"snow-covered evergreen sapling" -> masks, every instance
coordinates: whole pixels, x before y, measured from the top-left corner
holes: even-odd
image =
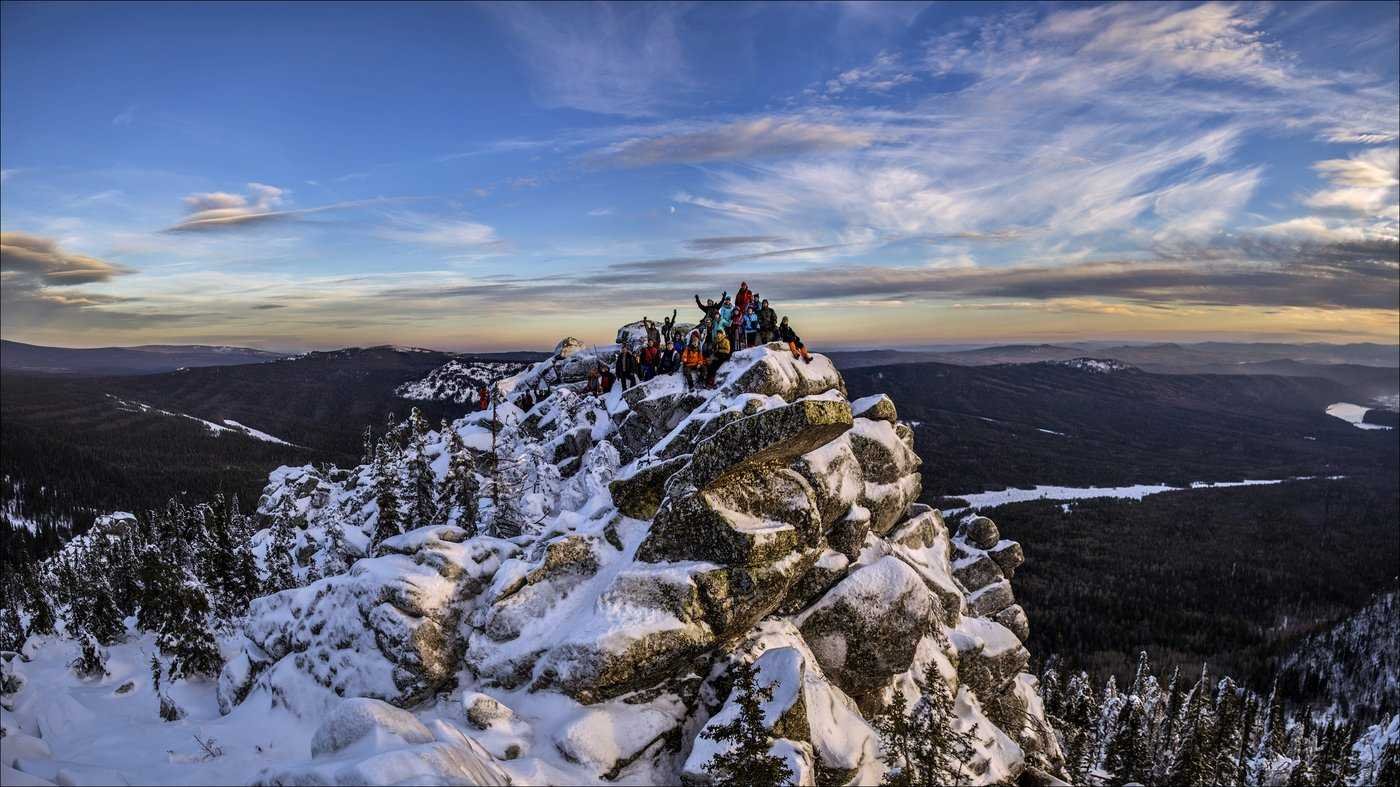
[[[437,522],[441,524],[455,519],[456,525],[475,533],[481,484],[477,478],[475,458],[457,431],[445,426],[445,432],[448,436],[449,465],[438,503]]]
[[[400,464],[399,448],[387,433],[381,440],[376,451],[372,474],[377,511],[376,522],[371,547],[377,546],[381,542],[402,532],[399,510]]]
[[[924,691],[910,709],[902,692],[897,691],[889,707],[875,718],[873,725],[880,734],[883,754],[887,768],[884,784],[905,787],[922,785],[958,783],[963,777],[962,764],[972,758],[976,741],[974,735],[955,729],[954,701],[943,678],[934,664],[930,662],[924,674]]]
[[[82,638],[80,654],[70,665],[77,675],[84,678],[101,678],[109,674],[106,668],[107,654],[99,645],[95,637],[89,634]]]
[[[265,554],[266,591],[273,592],[289,589],[297,586],[294,570],[295,560],[295,538],[292,521],[294,513],[293,505],[289,497],[283,497],[280,505],[273,519]]]
[[[705,730],[701,736],[720,743],[733,744],[725,751],[718,752],[703,767],[717,785],[743,785],[747,787],[777,787],[791,783],[794,774],[783,758],[770,753],[771,740],[764,724],[762,705],[772,699],[774,685],[758,686],[757,669],[750,663],[740,660],[730,669],[731,693],[739,710],[733,721]]]

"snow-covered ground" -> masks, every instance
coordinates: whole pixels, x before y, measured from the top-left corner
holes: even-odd
[[[1187,489],[1201,489],[1280,484],[1292,480],[1308,480],[1306,478],[1219,482],[1194,482],[1187,487],[1180,487],[1161,484],[1142,484],[1118,487],[1071,487],[1042,485],[1027,489],[1011,488],[988,492],[948,495],[952,497],[968,501],[969,506],[944,510],[945,516],[972,509],[989,508],[1005,504],[1038,500],[1069,500],[1099,498],[1116,498],[1140,500],[1150,495]]]
[[[30,661],[13,665],[27,685],[13,697],[15,710],[3,712],[6,731],[3,764],[13,768],[15,758],[23,759],[23,772],[60,784],[245,784],[264,767],[304,758],[316,723],[300,720],[285,710],[241,706],[225,717],[220,715],[213,681],[176,681],[165,689],[187,715],[174,723],[162,721],[150,676],[149,659],[156,650],[153,635],[145,634],[108,649],[107,677],[90,680],[79,678],[67,665],[78,656],[78,643],[63,637],[33,637],[24,649]],[[208,757],[195,736],[222,751],[221,756]],[[6,769],[4,782],[7,786],[16,775]],[[20,736],[38,734],[39,742]]]
[[[128,412],[153,413],[173,417],[185,418],[200,423],[215,437],[226,433],[243,435],[261,441],[290,446],[294,444],[257,429],[245,425],[231,419],[224,419],[222,425],[190,415],[163,410],[144,403],[124,400],[110,394],[105,395],[114,401],[118,409]]]
[[[1373,408],[1355,404],[1342,402],[1329,405],[1326,409],[1327,414],[1345,421],[1360,429],[1371,430],[1388,430],[1392,428],[1384,425],[1365,423],[1363,420],[1366,413]]]

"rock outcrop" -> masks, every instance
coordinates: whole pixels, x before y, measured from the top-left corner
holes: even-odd
[[[317,712],[339,719],[315,754],[343,758],[364,735],[393,735],[396,755],[443,780],[470,764],[526,782],[620,780],[706,784],[704,765],[722,746],[700,734],[737,714],[727,674],[735,660],[752,661],[775,695],[763,708],[774,753],[786,758],[801,784],[875,783],[883,776],[879,742],[868,721],[899,692],[913,697],[928,674],[940,676],[958,707],[957,724],[979,742],[966,770],[978,784],[1061,770],[1062,757],[1044,722],[1034,678],[1026,673],[1028,622],[1009,581],[1025,555],[986,518],[974,518],[952,534],[938,511],[917,503],[923,485],[912,433],[887,395],[848,401],[841,376],[825,357],[798,363],[778,344],[741,351],[722,370],[715,390],[686,391],[672,375],[600,399],[579,397],[562,367],[584,369],[607,358],[614,348],[590,349],[566,340],[552,359],[499,384],[503,391],[553,385],[551,397],[488,426],[479,412],[453,426],[475,450],[493,435],[516,437],[530,461],[556,468],[531,476],[558,489],[523,535],[507,539],[472,533],[478,524],[460,522],[420,528],[370,547],[348,572],[258,600],[250,612],[243,651],[220,676],[220,703],[225,712],[256,694],[287,705],[309,683],[327,696]],[[360,469],[330,477],[307,468],[277,477],[268,502],[295,489],[308,534],[321,533],[332,516],[358,534],[372,514]],[[411,710],[435,706],[434,723],[456,718],[459,736],[419,728],[377,705],[336,705],[339,696]],[[315,762],[287,778],[331,772]]]

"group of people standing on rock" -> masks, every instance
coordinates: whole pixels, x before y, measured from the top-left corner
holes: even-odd
[[[660,326],[645,317],[641,321],[647,336],[638,349],[623,341],[612,369],[602,366],[590,373],[589,390],[597,392],[609,391],[615,379],[625,389],[659,375],[681,372],[687,389],[715,387],[717,371],[735,352],[777,340],[785,343],[794,357],[810,364],[811,356],[785,316],[780,320],[768,301],[750,290],[745,281],[732,299],[726,290],[718,301],[710,299],[702,303],[697,293],[694,301],[703,314],[698,324],[687,332],[678,328],[676,309]]]

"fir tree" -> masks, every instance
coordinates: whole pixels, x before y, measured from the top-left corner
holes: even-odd
[[[436,492],[437,483],[427,452],[427,436],[426,431],[420,434],[417,424],[422,424],[422,429],[426,430],[426,422],[414,407],[413,414],[417,416],[416,421],[411,417],[411,423],[414,423],[412,452],[407,461],[408,484],[407,497],[410,505],[409,522],[411,527],[416,528],[430,524],[437,519]]]
[[[1070,679],[1065,690],[1063,722],[1065,726],[1066,750],[1066,764],[1073,783],[1084,783],[1095,766],[1098,746],[1097,733],[1098,708],[1087,673],[1081,672]]]
[[[372,465],[376,459],[375,443],[372,426],[366,425],[362,434],[362,464]]]
[[[1122,710],[1114,737],[1108,743],[1104,769],[1112,774],[1108,784],[1146,783],[1149,778],[1149,742],[1146,710],[1136,697],[1131,697]]]
[[[325,527],[325,547],[324,574],[328,576],[344,573],[349,566],[349,550],[342,525],[338,519],[332,517]]]
[[[106,668],[107,654],[99,645],[95,638],[89,634],[82,638],[80,655],[70,665],[79,676],[85,678],[101,678],[109,674]]]
[[[446,432],[449,436],[448,449],[450,458],[448,470],[438,504],[438,523],[446,523],[454,517],[457,525],[474,533],[478,510],[478,499],[480,495],[480,484],[477,478],[475,460],[472,453],[467,447],[458,432],[450,429]]]
[[[26,637],[23,623],[19,613],[16,594],[11,591],[7,591],[3,599],[0,599],[0,651],[19,651],[22,647]]]
[[[1379,759],[1379,766],[1376,770],[1376,780],[1378,787],[1400,787],[1400,739],[1393,738],[1388,741],[1383,749]]]
[[[295,537],[293,533],[292,518],[292,504],[290,498],[284,496],[271,526],[264,559],[266,574],[266,591],[275,592],[296,587],[294,564]]]
[[[774,685],[762,687],[757,686],[757,669],[751,664],[739,660],[731,669],[732,691],[738,710],[737,716],[731,721],[704,731],[701,736],[719,743],[729,742],[733,745],[727,750],[716,753],[703,768],[716,785],[744,785],[752,787],[777,787],[792,781],[793,774],[783,758],[769,753],[770,741],[763,719],[762,704],[772,699]]]
[[[1186,706],[1183,710],[1181,724],[1182,743],[1172,770],[1171,783],[1186,786],[1204,785],[1213,780],[1216,761],[1212,748],[1215,731],[1211,698],[1206,681],[1207,677],[1203,666],[1202,674],[1188,696]]]
[[[521,500],[526,491],[526,480],[522,460],[518,451],[518,436],[513,424],[503,424],[495,420],[495,408],[499,398],[498,392],[493,399],[493,421],[492,442],[488,480],[489,495],[492,505],[489,521],[489,534],[501,538],[513,538],[523,533],[528,524],[521,508]]]
[[[874,726],[880,734],[886,762],[890,766],[884,783],[903,787],[934,784],[954,784],[963,778],[962,764],[971,758],[976,740],[972,735],[955,730],[952,723],[954,718],[953,699],[944,681],[934,665],[930,664],[924,675],[924,693],[909,711],[902,692],[896,691],[891,706],[874,720]]]
[[[170,658],[169,674],[175,679],[195,676],[212,677],[217,675],[222,666],[221,656],[209,626],[209,602],[203,589],[191,579],[185,579],[176,590],[167,608],[167,615],[157,632],[156,642],[161,651]]]
[[[378,446],[373,469],[374,494],[378,510],[372,545],[376,546],[384,540],[402,532],[399,510],[399,457],[397,448],[386,434]]]
[[[32,563],[24,562],[18,570],[19,580],[19,590],[22,591],[25,606],[29,614],[27,635],[46,635],[55,633],[56,620],[54,611],[40,573]]]

